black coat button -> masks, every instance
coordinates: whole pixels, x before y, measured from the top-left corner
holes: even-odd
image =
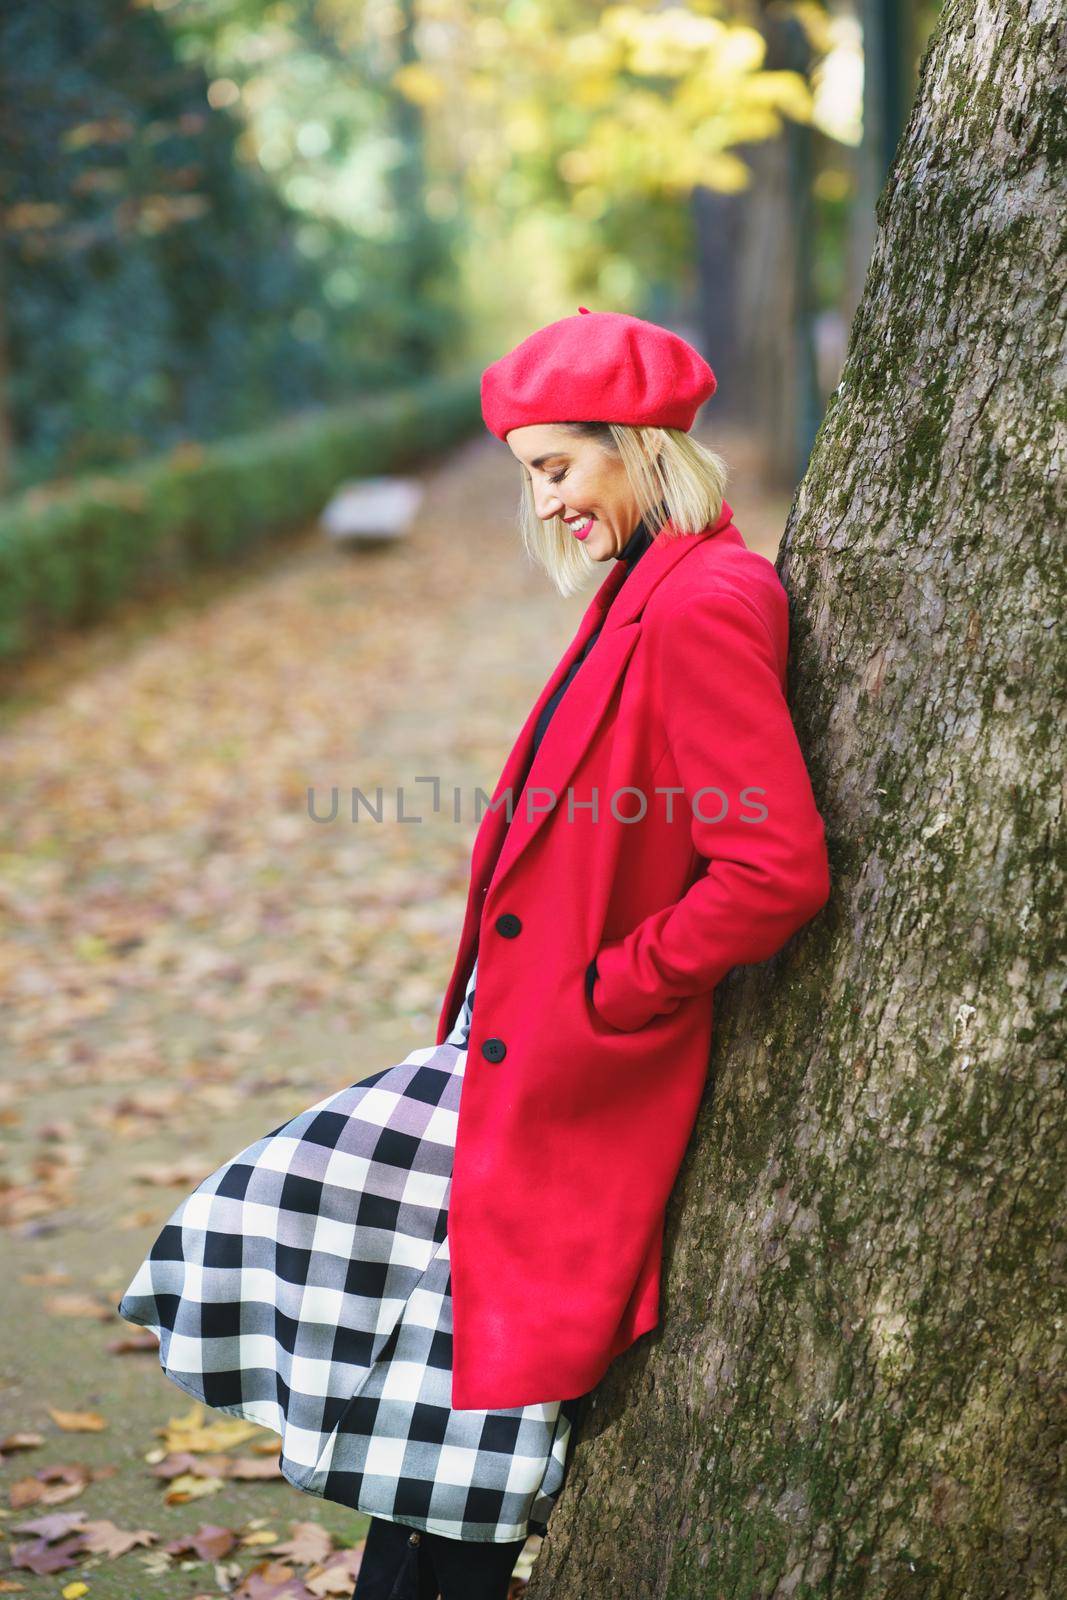
[[[495,924],[496,929],[503,937],[512,938],[517,936],[521,930],[522,926],[520,919],[515,915],[510,913],[505,913],[498,917]]]
[[[502,1061],[506,1053],[506,1046],[503,1040],[498,1038],[489,1038],[482,1043],[482,1054],[487,1060],[495,1063]]]

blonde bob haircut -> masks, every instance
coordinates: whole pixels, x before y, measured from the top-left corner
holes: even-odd
[[[563,422],[559,426],[580,438],[591,438],[605,453],[619,458],[652,538],[674,536],[662,531],[668,518],[677,534],[700,532],[720,516],[728,470],[724,460],[694,440],[685,430],[600,422]],[[603,564],[592,560],[558,516],[544,521],[536,513],[529,470],[523,465],[518,520],[524,546],[531,559],[546,571],[561,595],[567,596],[583,588],[590,574]]]

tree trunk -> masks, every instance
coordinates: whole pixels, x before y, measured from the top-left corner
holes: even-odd
[[[1054,1375],[1064,1332],[1056,1294],[1062,1200],[1058,1147],[1063,1085],[1056,1072],[1063,991],[1054,926],[1065,896],[1056,845],[1062,759],[1054,694],[1062,478],[1062,304],[1056,162],[1063,77],[1051,0],[949,0],[925,63],[914,110],[878,209],[879,231],[846,362],[788,523],[778,566],[792,596],[791,704],[830,836],[834,894],[827,909],[769,964],[735,971],[718,991],[713,1077],[668,1214],[662,1324],[619,1359],[582,1409],[567,1481],[530,1585],[529,1600],[773,1600],[819,1596],[938,1600],[1019,1600],[1062,1593],[1054,1492],[1058,1443]]]

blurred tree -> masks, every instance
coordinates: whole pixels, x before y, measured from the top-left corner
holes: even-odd
[[[719,3],[601,5],[585,0],[514,0],[502,6],[483,0],[422,0],[421,62],[397,76],[401,87],[424,105],[443,181],[459,181],[469,228],[463,275],[479,308],[480,343],[488,352],[539,314],[560,315],[560,301],[606,302],[613,309],[638,309],[664,285],[693,287],[694,225],[686,201],[696,184],[730,192],[745,187],[749,171],[734,149],[739,144],[777,137],[787,119],[807,120],[813,103],[803,75],[765,69],[765,42],[744,16],[732,18]]]
[[[100,465],[177,438],[243,425],[313,393],[318,367],[290,323],[315,281],[287,242],[288,215],[268,186],[234,165],[236,128],[224,110],[211,108],[203,74],[178,62],[160,18],[123,0],[59,0],[46,7],[16,5],[0,14],[0,132],[0,194],[4,211],[3,258],[10,371],[7,405],[24,479]]]
[[[464,358],[462,300],[457,288],[455,209],[437,206],[427,188],[424,117],[419,105],[396,87],[395,77],[418,53],[418,0],[183,0],[165,14],[184,60],[195,60],[226,93],[242,127],[237,149],[243,161],[267,176],[297,220],[296,245],[318,275],[322,294],[303,314],[307,337],[316,343],[339,381],[364,388],[460,363]]]
[[[864,46],[863,139],[856,152],[857,203],[854,208],[850,260],[850,307],[858,305],[876,234],[875,207],[910,111],[918,75],[920,46],[928,39],[938,8],[922,0],[859,0]]]
[[[802,474],[823,409],[816,374],[813,189],[815,158],[812,122],[791,119],[779,139],[745,147],[752,180],[737,202],[729,261],[702,251],[700,264],[707,269],[712,260],[729,287],[728,359],[732,355],[739,377],[725,402],[734,420],[746,423],[760,443],[763,473],[775,484],[791,488]],[[793,8],[771,0],[761,0],[760,19],[770,70],[792,70],[808,81],[818,54],[828,52],[833,40],[818,9],[809,7],[804,27]],[[708,341],[714,351],[723,322],[721,288],[707,277],[703,300],[719,309]]]
[[[303,216],[259,164],[239,157],[243,131],[237,85],[208,73],[190,34],[134,0],[58,0],[45,8],[19,3],[0,14],[0,204],[4,216],[1,263],[9,360],[5,412],[16,448],[7,486],[108,464],[186,438],[239,430],[287,410],[412,376],[432,364],[446,316],[413,312],[417,338],[403,316],[381,317],[368,284],[391,282],[389,245],[370,239],[351,294],[341,282],[342,256],[331,242],[299,237]],[[237,2],[196,7],[200,34],[227,27],[248,41],[272,6]],[[404,99],[410,160],[417,161],[418,131]],[[403,202],[421,218],[425,212],[413,192]],[[402,287],[391,304],[418,305]],[[395,246],[407,260],[411,240]],[[322,48],[316,36],[303,53]]]
[[[910,0],[831,0],[758,0],[769,65],[791,65],[812,81],[817,111],[807,123],[790,119],[780,140],[740,149],[753,174],[750,187],[734,196],[700,190],[694,195],[701,283],[701,319],[707,348],[715,352],[724,378],[721,410],[748,427],[760,444],[764,473],[785,489],[801,478],[827,400],[839,377],[847,329],[856,307],[874,239],[874,206],[913,98],[920,50],[935,23],[938,5]]]

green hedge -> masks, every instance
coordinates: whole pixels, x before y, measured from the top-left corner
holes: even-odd
[[[377,398],[280,422],[271,428],[213,444],[181,446],[169,454],[91,477],[63,490],[33,489],[0,505],[0,658],[18,656],[37,646],[56,627],[94,622],[122,597],[148,594],[192,571],[229,561],[316,516],[342,480],[402,470],[471,433],[481,420],[478,373],[432,379]]]

